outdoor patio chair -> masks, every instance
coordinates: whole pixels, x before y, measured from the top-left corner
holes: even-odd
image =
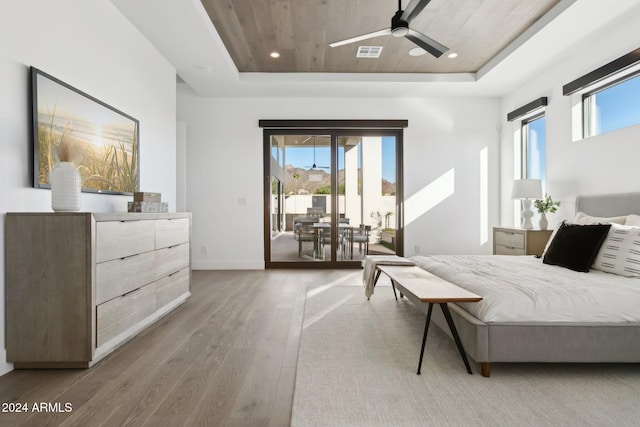
[[[303,242],[309,242],[313,243],[313,247],[314,251],[313,253],[314,259],[316,256],[316,250],[317,246],[316,235],[316,231],[312,225],[308,224],[302,224],[298,230],[298,238],[299,250],[298,255],[301,256],[302,252],[302,246]]]
[[[341,257],[343,260],[350,255],[352,259],[353,243],[353,233],[354,227],[340,227],[340,239]]]
[[[331,227],[319,229],[320,233],[318,243],[319,241],[319,252],[320,250],[319,258],[324,259],[325,251],[325,244],[331,244]],[[341,250],[342,259],[344,259],[345,250],[345,246],[348,239],[348,234],[347,234],[349,227],[339,227],[337,247]]]
[[[364,254],[368,256],[368,250],[369,240],[371,229],[370,225],[359,224],[361,225],[357,228],[353,228],[351,239],[353,243],[358,243],[359,249],[359,253],[362,254],[363,252],[363,244],[364,246]],[[353,259],[353,250],[351,250],[351,259]]]

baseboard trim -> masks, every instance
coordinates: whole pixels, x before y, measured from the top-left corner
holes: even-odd
[[[0,376],[1,376],[13,370],[14,369],[13,364],[6,361],[6,350],[2,349],[1,351],[0,349]]]
[[[200,261],[192,260],[192,270],[265,270],[265,261]]]

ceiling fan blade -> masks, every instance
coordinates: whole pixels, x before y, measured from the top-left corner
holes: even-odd
[[[449,49],[443,45],[425,35],[415,30],[409,29],[408,33],[405,37],[437,58],[438,58],[444,53],[448,51]]]
[[[329,44],[330,47],[336,47],[368,39],[380,36],[391,34],[391,28],[387,28],[382,30],[358,36],[343,40],[335,42]]]
[[[412,0],[407,6],[404,11],[400,19],[409,23],[429,4],[431,0]]]

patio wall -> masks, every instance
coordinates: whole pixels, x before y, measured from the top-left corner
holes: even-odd
[[[368,205],[370,212],[365,212],[361,221],[359,217],[354,217],[348,216],[352,225],[358,225],[361,223],[375,227],[377,222],[375,214],[379,212],[381,217],[381,226],[384,227],[385,223],[384,215],[388,212],[392,212],[389,221],[391,228],[395,228],[395,212],[396,196],[380,196],[370,201]],[[307,214],[307,208],[312,208],[312,195],[290,195],[285,197],[285,213],[288,218],[303,215]],[[360,211],[361,196],[351,196],[346,200],[347,204],[345,206],[345,196],[339,195],[340,216],[345,217],[345,211],[354,212],[357,206],[357,211]],[[326,197],[327,215],[331,215],[331,209],[330,194],[322,197]],[[287,218],[286,226],[287,230],[291,230],[291,224]],[[318,197],[318,195],[313,196]]]

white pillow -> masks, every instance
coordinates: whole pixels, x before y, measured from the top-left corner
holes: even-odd
[[[640,276],[640,227],[631,227],[612,223],[607,236],[600,249],[591,268],[628,277],[635,277]]]
[[[609,217],[597,217],[588,215],[582,212],[578,212],[573,222],[575,224],[587,225],[596,224],[603,224],[614,223],[624,225],[627,220],[627,216]]]
[[[625,225],[630,226],[640,226],[640,215],[630,214],[632,215],[628,215],[626,220]]]

